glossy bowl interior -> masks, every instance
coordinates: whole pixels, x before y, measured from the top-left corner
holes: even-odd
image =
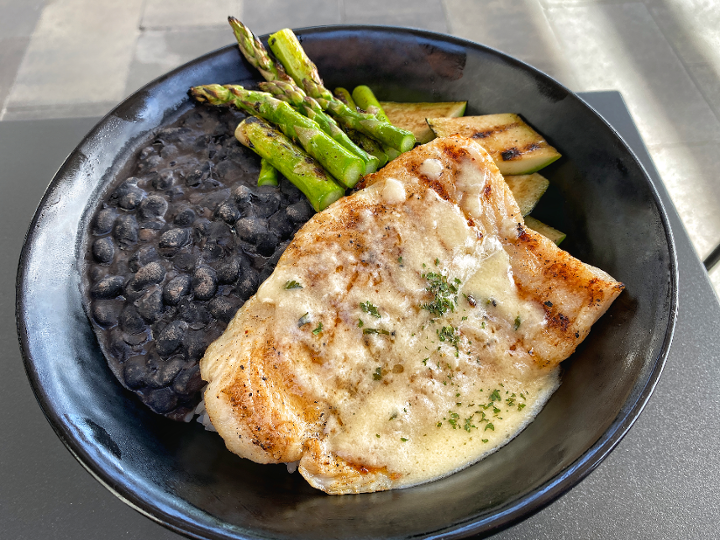
[[[113,379],[84,313],[80,288],[85,232],[100,195],[156,130],[192,106],[185,94],[189,86],[214,82],[252,84],[258,78],[233,45],[212,53],[163,76],[126,100],[93,129],[66,161],[47,190],[29,230],[18,273],[18,328],[28,374],[41,406],[54,429],[78,460],[113,492],[150,517],[185,535],[204,538],[389,538],[460,537],[497,531],[541,509],[585,477],[622,438],[644,406],[661,372],[672,334],[676,311],[677,279],[672,239],[661,203],[640,164],[614,130],[574,94],[543,74],[518,61],[480,45],[438,34],[388,27],[325,27],[298,32],[310,57],[315,60],[329,88],[371,84],[380,99],[402,101],[468,100],[467,115],[501,112],[518,112],[565,156],[543,172],[553,183],[534,215],[569,234],[563,248],[623,281],[627,288],[564,367],[562,385],[535,421],[512,442],[480,463],[440,481],[408,489],[364,495],[332,497],[311,489],[298,474],[288,475],[284,466],[258,465],[229,454],[219,437],[196,424],[175,424],[151,413]]]

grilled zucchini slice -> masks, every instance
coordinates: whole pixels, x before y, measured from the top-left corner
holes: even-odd
[[[517,202],[523,216],[527,216],[531,212],[538,202],[549,186],[549,181],[537,172],[529,175],[525,175],[505,176],[504,178]]]
[[[424,144],[435,138],[433,133],[427,123],[425,118],[460,117],[465,113],[467,101],[462,102],[414,103],[392,102],[380,102],[381,107],[393,125],[411,131],[415,136],[418,143]]]
[[[503,175],[517,175],[530,174],[539,170],[561,157],[560,153],[516,114],[507,113],[457,118],[428,118],[427,122],[436,136],[441,137],[457,134],[475,139],[488,151]]]
[[[549,239],[559,246],[562,241],[566,238],[566,234],[530,216],[525,216],[524,221],[526,226],[536,232],[541,234]]]

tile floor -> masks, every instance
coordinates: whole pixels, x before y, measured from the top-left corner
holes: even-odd
[[[705,257],[720,240],[720,181],[713,163],[720,136],[720,0],[362,0],[151,0],[0,0],[0,120],[104,115],[117,102],[157,76],[204,53],[233,42],[224,17],[234,13],[259,34],[282,28],[341,23],[404,25],[448,33],[489,45],[533,64],[577,92],[613,89],[621,91],[701,257]],[[720,267],[710,274],[720,292]]]

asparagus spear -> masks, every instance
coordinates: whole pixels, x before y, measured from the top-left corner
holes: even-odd
[[[356,109],[357,107],[354,101],[350,92],[346,89],[342,87],[335,88],[334,94],[337,99],[345,104],[352,109]]]
[[[261,157],[261,167],[260,172],[258,178],[258,186],[267,185],[278,186],[277,169],[266,159]]]
[[[234,17],[230,16],[228,21],[232,28],[239,46],[241,52],[251,65],[257,69],[267,81],[273,81],[277,80],[293,82],[292,78],[286,73],[282,65],[274,62],[269,56],[263,45],[257,37],[240,21]]]
[[[247,90],[237,85],[205,85],[191,88],[190,93],[196,100],[214,105],[233,104],[249,113],[263,118],[276,125],[292,140],[298,142],[309,154],[315,158],[327,169],[329,173],[347,187],[354,187],[365,170],[365,164],[361,158],[345,149],[323,132],[315,122],[297,112],[286,102],[276,99],[268,93]]]
[[[266,160],[304,193],[316,211],[320,211],[344,195],[344,189],[333,181],[319,163],[292,143],[285,135],[260,118],[250,116],[242,121],[238,126],[235,132],[235,136],[241,143],[254,151]]]
[[[316,100],[306,95],[304,91],[291,82],[277,80],[260,83],[260,88],[272,94],[279,99],[287,102],[304,115],[318,123],[322,130],[346,149],[360,157],[365,163],[365,174],[375,172],[380,164],[378,158],[365,152],[362,148],[355,144],[333,119],[324,112]]]
[[[332,118],[325,114],[317,102],[308,97],[294,82],[292,78],[286,73],[282,65],[273,61],[260,40],[240,20],[229,16],[228,20],[234,32],[240,51],[250,64],[257,68],[268,83],[281,84],[282,92],[273,87],[262,89],[269,91],[297,108],[301,113],[317,122],[321,129],[345,148],[358,156],[364,161],[366,175],[378,169],[378,162],[377,158],[367,153],[351,141]]]
[[[352,96],[357,106],[375,116],[379,119],[390,124],[391,123],[371,89],[365,85],[360,85],[355,88],[352,93]]]
[[[358,131],[348,129],[347,133],[351,140],[370,155],[375,157],[378,161],[378,168],[383,167],[390,160],[385,150],[381,144],[372,138]]]
[[[316,99],[322,108],[330,112],[344,128],[358,130],[388,146],[396,149],[400,152],[408,151],[414,146],[415,139],[412,133],[379,120],[371,114],[364,114],[352,109],[337,99],[325,88],[315,65],[307,56],[292,30],[285,29],[271,35],[268,42],[271,50],[284,66],[288,74],[305,90],[307,94]]]

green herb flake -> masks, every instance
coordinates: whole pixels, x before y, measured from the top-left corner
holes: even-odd
[[[425,367],[427,364],[428,359],[429,361],[429,357],[428,357],[424,359],[423,358],[422,362]]]
[[[488,439],[481,439],[483,443],[487,443],[488,441]]]
[[[309,312],[306,312],[298,321],[298,327],[301,327],[310,322]]]
[[[381,367],[377,367],[375,371],[372,376],[374,380],[381,380],[382,378],[382,371]]]
[[[285,283],[284,288],[286,290],[298,289],[302,289],[303,287],[301,284],[294,280],[290,280]]]
[[[518,411],[520,411],[527,406],[525,405],[527,404],[521,403],[519,404],[518,405]]]
[[[407,442],[409,440],[406,438],[402,438],[401,436],[400,440],[403,442]]]
[[[436,427],[440,428],[441,426],[442,428],[442,422],[437,422]]]
[[[519,314],[515,319],[514,324],[514,329],[516,332],[519,328],[521,324],[521,319]]]
[[[389,331],[385,329],[367,328],[363,329],[363,334],[369,335],[374,334],[390,335]]]
[[[439,259],[440,258],[436,258],[434,262],[435,262],[435,266],[438,266],[440,262]]]
[[[400,256],[397,258],[397,262],[401,265],[403,264],[403,258],[404,257]]]
[[[358,319],[358,327],[362,328],[364,325],[364,321],[363,323],[362,319]]]
[[[485,431],[489,429],[493,431],[494,431],[494,425],[492,423],[488,422],[485,427],[484,430]]]
[[[380,434],[376,434],[376,437],[379,438],[381,437]]]
[[[490,400],[494,402],[497,401],[501,401],[501,397],[498,389],[495,389],[492,393],[490,397]]]
[[[447,311],[454,312],[457,302],[458,289],[456,285],[449,283],[446,274],[430,272],[421,276],[429,282],[426,291],[430,292],[434,297],[433,301],[420,305],[421,308],[429,311],[437,317],[443,316]]]
[[[376,318],[381,318],[381,314],[379,313],[378,308],[368,301],[359,304],[362,311]]]

